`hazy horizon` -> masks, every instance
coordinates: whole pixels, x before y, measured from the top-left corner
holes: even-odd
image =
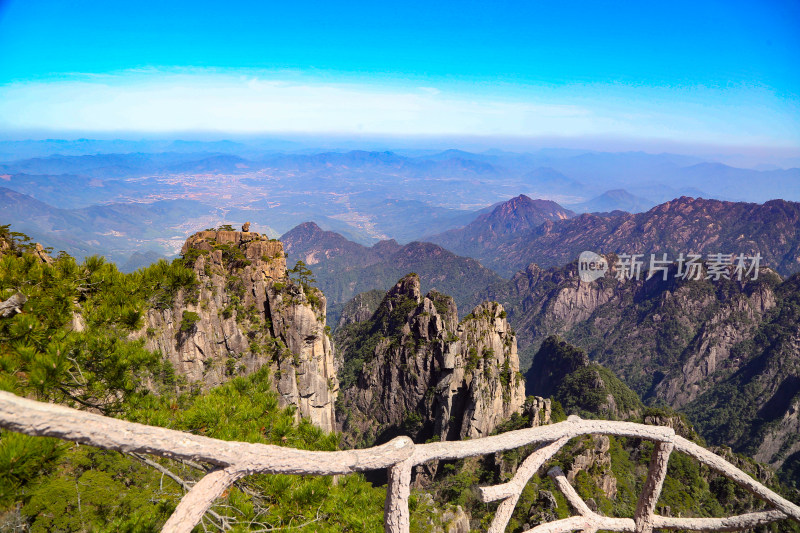
[[[366,135],[358,136],[346,133],[326,135],[307,133],[236,134],[217,132],[94,132],[38,131],[18,132],[0,131],[0,143],[75,143],[88,141],[101,143],[140,144],[139,148],[149,143],[156,145],[167,142],[209,144],[234,143],[262,153],[320,153],[328,151],[390,151],[416,155],[433,154],[449,150],[456,150],[479,154],[504,152],[520,154],[532,154],[544,151],[572,151],[576,153],[621,153],[640,152],[653,155],[666,154],[683,155],[743,168],[775,167],[787,169],[800,167],[800,149],[754,146],[694,144],[643,139],[562,138],[478,136],[464,136],[456,137],[415,135],[397,136]],[[59,155],[75,155],[51,150],[36,156]],[[138,149],[121,149],[101,153],[129,153]],[[0,152],[0,160],[11,161]]]
[[[0,136],[17,139],[35,132],[94,132],[93,136],[156,135],[160,136],[215,135],[216,139],[259,135],[327,138],[332,147],[348,136],[352,146],[389,146],[369,139],[462,139],[449,148],[481,147],[525,151],[531,146],[689,153],[754,153],[800,157],[800,35],[800,3],[786,2],[753,5],[742,2],[672,3],[668,6],[599,4],[455,3],[384,5],[347,2],[334,4],[314,2],[294,6],[266,3],[238,3],[222,6],[209,2],[140,3],[125,5],[86,1],[77,6],[51,1],[33,3],[11,0],[0,3]]]

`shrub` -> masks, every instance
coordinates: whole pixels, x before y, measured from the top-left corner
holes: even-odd
[[[180,329],[181,333],[188,333],[194,330],[197,324],[200,320],[200,316],[196,313],[191,311],[183,311]]]

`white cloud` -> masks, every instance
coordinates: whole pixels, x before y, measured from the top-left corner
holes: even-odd
[[[672,94],[657,106],[645,98],[626,98],[619,90],[587,87],[543,88],[521,88],[505,93],[499,88],[474,89],[467,85],[441,87],[364,82],[354,83],[334,83],[321,78],[313,80],[289,73],[220,72],[201,70],[165,71],[147,69],[107,75],[77,75],[61,79],[0,86],[0,128],[29,129],[168,132],[194,130],[236,132],[354,132],[407,135],[416,134],[430,135],[587,136],[603,135],[713,141],[742,140],[742,136],[758,136],[762,132],[751,123],[765,120],[775,133],[776,122],[768,117],[749,117],[747,127],[731,122],[737,117],[738,107],[729,103],[717,109],[677,101]],[[800,137],[795,127],[785,125],[795,141]]]

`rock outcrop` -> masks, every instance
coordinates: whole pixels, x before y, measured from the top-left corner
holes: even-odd
[[[43,246],[39,243],[34,243],[32,253],[40,262],[48,264],[53,264],[54,262],[53,258],[49,255]]]
[[[0,301],[0,317],[5,318],[10,317],[22,312],[23,305],[27,302],[27,298],[22,292],[17,292],[4,301]]]
[[[287,272],[282,244],[254,232],[204,231],[189,237],[182,249],[184,263],[193,270],[199,282],[194,290],[181,290],[171,303],[156,305],[147,311],[144,326],[138,335],[145,338],[147,349],[159,350],[170,360],[178,374],[185,377],[189,384],[205,388],[217,385],[236,375],[248,374],[266,365],[273,369],[273,378],[283,406],[296,405],[299,413],[327,432],[335,428],[334,404],[338,389],[331,341],[326,332],[325,300],[321,292],[310,285],[301,273],[294,280]]]
[[[582,472],[590,473],[595,483],[607,498],[614,499],[617,493],[617,480],[612,471],[611,467],[610,440],[608,436],[602,435],[591,435],[583,438],[572,447],[571,455],[573,455],[572,462],[566,473],[567,479],[574,484],[578,475]]]
[[[519,369],[515,336],[507,322],[502,306],[496,303],[482,303],[459,324],[455,302],[450,297],[434,292],[422,297],[418,275],[410,274],[399,281],[387,294],[378,308],[369,320],[348,325],[337,332],[337,347],[342,356],[342,397],[341,426],[347,439],[354,443],[370,444],[404,433],[420,441],[431,437],[450,440],[488,435],[500,422],[521,409],[524,401],[524,384]]]

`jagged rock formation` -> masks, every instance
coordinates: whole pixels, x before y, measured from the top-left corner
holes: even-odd
[[[772,270],[762,267],[757,280],[709,280],[689,281],[675,278],[675,269],[669,271],[666,281],[660,277],[620,282],[611,273],[590,284],[577,279],[575,263],[563,267],[544,270],[532,265],[512,279],[505,288],[484,294],[503,302],[519,334],[523,366],[548,335],[556,333],[587,352],[590,359],[605,365],[647,402],[660,402],[687,412],[709,443],[730,443],[735,451],[746,453],[793,474],[791,478],[800,480],[800,441],[795,437],[800,429],[797,412],[800,405],[800,337],[797,333],[800,275],[783,280]],[[529,386],[537,382],[538,371],[528,377]]]
[[[33,247],[32,253],[37,259],[43,263],[49,264],[53,264],[55,262],[52,258],[47,252],[43,246],[39,243],[35,243]]]
[[[420,441],[432,437],[449,440],[488,435],[501,421],[520,409],[524,401],[524,385],[518,364],[515,336],[505,318],[505,313],[499,304],[488,302],[480,305],[459,324],[453,299],[435,292],[422,297],[418,275],[410,274],[399,281],[386,295],[380,306],[369,320],[349,325],[337,332],[337,346],[342,356],[342,400],[340,418],[346,437],[353,442],[370,443],[405,433]]]
[[[206,388],[219,384],[234,375],[250,373],[265,365],[272,366],[275,384],[284,405],[297,405],[298,412],[326,431],[331,431],[335,428],[334,404],[338,388],[331,343],[325,328],[325,300],[322,294],[302,279],[291,279],[287,272],[282,244],[253,232],[204,231],[191,236],[182,247],[184,261],[192,268],[199,282],[195,291],[180,291],[172,304],[155,306],[147,311],[144,326],[138,335],[145,338],[147,348],[161,351],[172,363],[176,371],[190,383]]]
[[[461,309],[471,309],[477,302],[474,298],[475,288],[501,282],[501,278],[474,259],[458,256],[440,246],[425,242],[412,242],[402,246],[393,240],[381,241],[369,248],[351,241],[336,233],[321,230],[315,223],[303,223],[280,237],[286,247],[290,264],[300,259],[309,265],[329,302],[328,317],[332,325],[337,324],[343,306],[357,294],[371,290],[380,290],[383,294],[400,278],[409,272],[417,272],[425,286],[452,296]]]
[[[617,481],[611,469],[610,440],[608,436],[602,435],[594,435],[576,443],[570,452],[574,455],[572,463],[566,473],[567,479],[574,484],[580,472],[591,473],[593,480],[607,498],[614,499],[617,493]]]

